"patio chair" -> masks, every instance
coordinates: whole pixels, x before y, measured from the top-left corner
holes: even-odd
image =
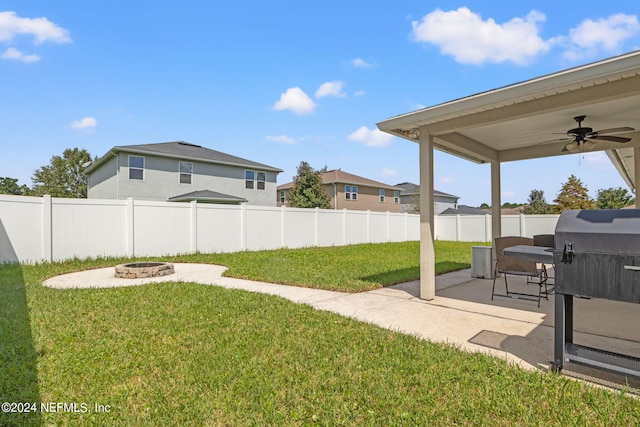
[[[496,253],[496,259],[491,301],[495,296],[508,297],[529,300],[538,302],[538,307],[540,307],[540,301],[543,297],[548,300],[549,290],[547,286],[548,277],[546,268],[543,263],[539,269],[537,262],[511,257],[505,256],[503,252],[505,248],[518,245],[533,245],[533,239],[522,237],[511,236],[495,238],[494,245]],[[538,287],[538,293],[534,293],[518,292],[510,291],[507,276],[516,276],[525,277],[527,285],[534,284]],[[496,293],[496,282],[498,273],[504,274],[505,294]]]

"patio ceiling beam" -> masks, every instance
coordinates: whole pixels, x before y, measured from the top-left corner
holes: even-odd
[[[529,117],[538,114],[574,109],[579,107],[592,105],[601,102],[614,100],[640,94],[640,75],[587,87],[582,87],[555,94],[540,94],[538,98],[514,100],[513,104],[500,106],[482,111],[472,112],[453,118],[428,125],[429,133],[437,137],[443,134],[447,134],[475,127],[505,122],[516,119]],[[419,125],[417,121],[414,126]]]
[[[486,163],[496,161],[499,159],[497,151],[477,141],[456,132],[453,132],[448,134],[437,136],[435,146],[442,150],[478,163]]]
[[[523,160],[547,157],[570,154],[576,154],[568,151],[562,152],[563,147],[571,140],[567,139],[566,141],[544,144],[505,150],[499,152],[499,162]],[[625,133],[624,136],[632,138],[632,140],[624,144],[601,140],[596,141],[596,149],[591,151],[615,150],[615,149],[636,147],[640,146],[640,132]]]

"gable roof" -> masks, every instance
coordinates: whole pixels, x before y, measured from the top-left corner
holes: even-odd
[[[359,176],[339,170],[330,170],[321,174],[322,182],[324,184],[334,184],[341,183],[367,187],[374,187],[380,189],[387,189],[397,191],[398,188],[384,183]],[[279,190],[285,190],[291,188],[293,185],[293,181],[281,185],[276,188]]]
[[[218,203],[239,204],[247,201],[246,199],[209,190],[199,190],[180,195],[174,196],[169,198],[168,201],[180,202],[184,202],[196,200],[201,202]]]
[[[402,190],[401,195],[418,195],[420,192],[420,186],[416,184],[408,182],[403,182],[395,185],[396,188],[400,188]],[[436,190],[434,190],[434,196],[436,196],[457,199],[461,198],[459,196],[453,195]]]
[[[225,153],[182,141],[170,142],[120,146],[115,146],[107,153],[89,166],[83,173],[90,174],[114,154],[120,152],[124,152],[143,155],[152,155],[194,161],[220,164],[243,167],[248,167],[266,171],[281,173],[281,169]]]

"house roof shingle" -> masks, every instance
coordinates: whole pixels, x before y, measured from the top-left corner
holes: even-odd
[[[339,170],[331,170],[321,174],[323,184],[329,184],[340,183],[357,185],[365,187],[373,187],[381,189],[398,190],[396,187],[384,183],[359,176]],[[293,181],[278,186],[278,190],[283,190],[290,189],[293,185]]]
[[[111,153],[124,152],[128,152],[136,154],[146,154],[190,160],[253,168],[280,173],[281,169],[218,151],[182,141],[170,142],[119,146],[115,146],[107,153],[88,167],[84,173],[90,173],[101,164],[111,157]]]

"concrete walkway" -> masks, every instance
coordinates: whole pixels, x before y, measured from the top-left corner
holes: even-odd
[[[553,296],[538,308],[535,302],[500,297],[490,301],[492,280],[472,279],[468,269],[436,277],[436,299],[429,301],[418,299],[419,285],[417,281],[355,294],[305,288],[223,277],[226,267],[204,264],[174,263],[175,274],[150,279],[119,279],[113,277],[113,268],[105,268],[62,275],[46,280],[44,286],[56,288],[99,288],[142,285],[155,282],[170,281],[193,282],[280,296],[297,303],[301,303],[428,340],[448,343],[468,351],[479,351],[503,358],[526,369],[546,369],[553,358]],[[575,301],[575,320],[574,341],[579,344],[607,349],[614,352],[640,357],[640,329],[635,326],[640,310],[638,305],[598,300],[579,300]],[[615,383],[624,383],[625,378],[570,363],[564,369]]]

